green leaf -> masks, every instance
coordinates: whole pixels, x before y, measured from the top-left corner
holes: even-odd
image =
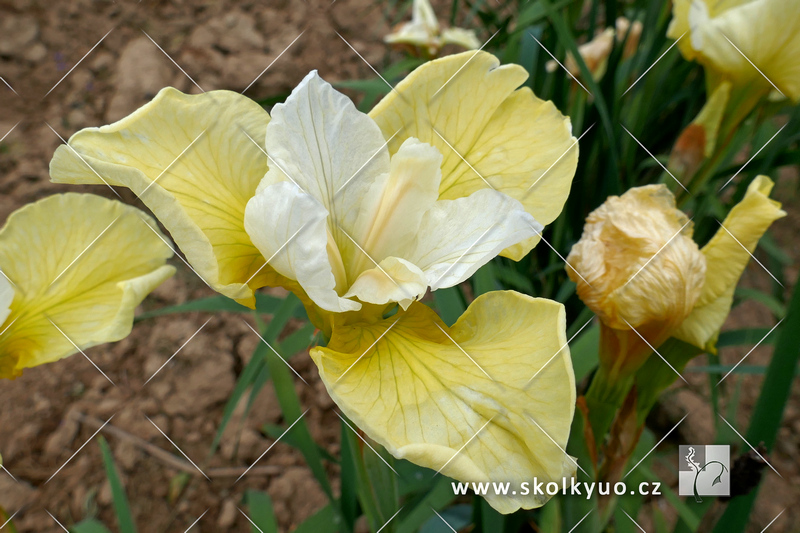
[[[678,373],[682,372],[688,362],[703,351],[699,348],[674,338],[670,338],[657,349],[662,357],[652,354],[635,374],[635,381],[638,395],[637,400],[637,412],[640,422],[643,422],[647,414],[658,399],[659,395],[678,378]]]
[[[637,467],[646,479],[661,482],[660,488],[663,496],[677,512],[679,516],[683,521],[692,531],[696,531],[699,526],[701,518],[695,512],[680,496],[676,494],[672,488],[653,472],[647,464],[642,464]]]
[[[770,330],[769,328],[743,328],[743,329],[724,331],[720,333],[717,343],[717,348],[729,346],[750,345],[754,345],[760,341],[764,344],[773,344],[775,337],[775,332],[764,338]]]
[[[275,516],[272,501],[268,494],[260,491],[252,490],[248,490],[245,494],[244,499],[249,511],[249,517],[252,522],[252,533],[278,533],[278,527]]]
[[[0,505],[0,524],[8,528],[8,533],[17,533],[17,530],[13,523],[12,516]],[[0,457],[0,464],[2,464],[2,457]]]
[[[271,438],[276,439],[280,437],[286,431],[286,427],[273,424],[267,424],[262,427],[264,433]],[[297,449],[301,451],[301,443],[291,431],[281,438],[281,442]],[[327,450],[320,446],[317,446],[319,452],[323,459],[338,464],[339,460],[330,454]]]
[[[459,287],[457,286],[437,290],[433,292],[435,304],[441,318],[448,326],[452,326],[463,313],[466,307],[463,295]]]
[[[121,533],[136,533],[136,528],[131,513],[127,497],[114,462],[113,456],[107,442],[104,437],[100,436],[98,440],[101,451],[107,477],[111,488],[113,503],[119,527]]]
[[[466,527],[470,524],[471,507],[466,504],[461,504],[450,507],[439,512],[439,517],[435,514],[426,521],[419,530],[419,533],[450,533],[454,530],[459,531]]]
[[[307,519],[294,530],[294,533],[335,533],[339,531],[339,524],[340,520],[333,507],[329,504]]]
[[[295,424],[291,429],[298,446],[316,479],[330,500],[333,500],[333,492],[322,463],[322,459],[316,444],[313,440],[303,417],[304,413],[301,408],[295,388],[294,375],[288,367],[286,362],[273,353],[268,353],[266,359],[272,375],[276,393],[284,419],[289,424]],[[263,335],[268,342],[270,338],[276,338],[286,323],[301,304],[297,297],[291,294],[283,301]]]
[[[504,531],[505,525],[505,516],[501,514],[491,507],[485,499],[480,498],[482,531],[486,533],[493,532],[500,532]]]
[[[94,519],[86,519],[69,528],[71,533],[111,533],[109,529],[105,527],[102,523]]]
[[[735,291],[735,297],[739,299],[745,299],[752,300],[765,306],[779,319],[785,317],[786,313],[785,305],[774,297],[761,291],[754,289],[741,287],[737,287]]]
[[[211,313],[222,312],[233,312],[250,313],[252,310],[242,305],[227,297],[220,295],[199,299],[176,305],[164,307],[142,313],[135,318],[136,322],[146,319],[170,314],[192,312],[207,312]],[[256,294],[256,308],[259,313],[268,314],[274,313],[280,305],[283,299],[268,295],[262,294]]]
[[[761,392],[751,417],[751,422],[745,437],[749,443],[757,444],[763,441],[768,450],[771,450],[775,442],[783,414],[791,389],[800,354],[800,279],[795,283],[793,293],[785,320],[781,326],[767,373],[762,384]],[[733,498],[713,531],[720,533],[735,533],[744,531],[751,510],[759,489],[755,489],[750,494]]]
[[[270,349],[260,340],[250,360],[239,377],[233,390],[225,406],[222,418],[210,450],[208,455],[213,455],[216,451],[227,426],[239,402],[246,391],[255,381],[262,371],[268,372],[269,370],[265,363],[266,352]]]
[[[417,497],[406,501],[403,514],[397,529],[397,533],[412,533],[424,530],[423,524],[437,523],[443,525],[441,520],[432,511],[442,509],[456,499],[451,485],[452,479],[439,475],[432,484],[431,479],[433,471],[416,467],[423,476],[418,483],[425,489]],[[448,519],[452,526],[458,529],[469,523],[471,511],[470,505],[460,506],[461,520],[454,518],[452,522]],[[398,469],[404,481],[407,470]]]
[[[595,324],[587,327],[570,345],[570,350],[576,382],[580,381],[586,376],[598,365],[599,359],[598,349],[600,334],[600,326]]]
[[[501,289],[500,285],[495,277],[494,270],[494,263],[490,261],[476,271],[472,277],[473,291],[475,297],[491,291]]]
[[[390,467],[393,458],[389,455],[383,447],[376,443],[372,443],[372,447],[362,447],[362,455],[368,482],[376,503],[380,521],[378,527],[384,526],[385,533],[394,533],[397,529],[398,522],[395,515],[400,508],[400,504],[398,492],[398,476]]]

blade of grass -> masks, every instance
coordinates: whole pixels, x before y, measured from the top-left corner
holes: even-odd
[[[102,523],[94,519],[86,519],[76,524],[69,528],[71,533],[111,533],[109,529]]]
[[[248,490],[245,494],[244,499],[249,511],[249,517],[252,521],[252,533],[278,533],[278,526],[276,520],[272,501],[268,494],[260,491]]]
[[[333,507],[329,504],[308,518],[295,529],[293,533],[335,533],[339,531],[339,519]]]
[[[113,504],[119,528],[121,533],[136,533],[136,528],[131,513],[127,497],[114,462],[113,456],[107,442],[103,436],[99,436],[98,440],[106,473],[111,489]]]
[[[219,295],[195,300],[181,304],[168,306],[145,312],[137,316],[134,320],[139,321],[169,314],[181,313],[197,311],[204,312],[252,312],[252,310],[224,296]],[[268,295],[262,294],[256,294],[256,308],[259,313],[270,314],[274,313],[284,299]]]
[[[292,429],[300,449],[314,476],[330,500],[334,499],[332,489],[323,466],[321,456],[305,421],[301,419],[303,412],[294,385],[294,376],[284,362],[277,356],[268,354],[266,358],[272,375],[276,393],[284,419],[288,424],[299,420]],[[264,332],[264,339],[275,338],[283,328],[280,323],[285,324],[301,304],[295,295],[289,295],[276,312],[274,318]]]
[[[746,435],[747,442],[757,445],[762,442],[770,451],[775,442],[783,414],[789,395],[800,355],[800,283],[799,279],[795,284],[787,315],[778,335],[773,355]],[[713,531],[719,533],[735,533],[744,531],[749,516],[758,492],[758,487],[749,494],[733,498]]]

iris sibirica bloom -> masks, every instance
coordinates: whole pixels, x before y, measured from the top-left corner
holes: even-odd
[[[401,24],[391,33],[385,36],[384,41],[391,45],[409,49],[417,55],[430,58],[438,56],[443,46],[454,45],[467,49],[477,49],[481,47],[481,43],[476,36],[475,31],[457,27],[451,28],[441,28],[434,11],[429,0],[412,0],[412,21]]]
[[[214,289],[252,307],[256,288],[281,285],[301,297],[310,317],[330,341],[310,351],[322,379],[342,411],[392,454],[464,481],[559,480],[574,473],[575,461],[564,453],[574,406],[574,380],[565,337],[565,315],[561,304],[512,292],[493,292],[477,298],[452,328],[419,300],[427,291],[457,285],[498,254],[519,260],[538,242],[543,226],[553,221],[564,205],[578,158],[568,118],[521,86],[528,74],[520,66],[502,65],[490,53],[470,52],[424,64],[398,85],[368,116],[356,110],[353,104],[312,71],[271,115],[247,98],[224,90],[191,96],[166,88],[150,103],[118,123],[75,133],[68,146],[59,148],[51,164],[51,177],[61,183],[103,183],[130,187],[166,226],[196,272]],[[501,513],[543,505],[546,497],[519,494],[486,497]]]

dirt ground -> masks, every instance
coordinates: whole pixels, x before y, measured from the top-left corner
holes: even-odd
[[[240,483],[234,480],[274,442],[260,432],[263,424],[284,424],[271,384],[260,394],[250,415],[243,421],[241,407],[223,438],[220,451],[209,460],[206,456],[236,379],[259,341],[239,315],[194,313],[141,321],[126,340],[86,351],[117,385],[112,385],[81,356],[25,371],[21,378],[0,383],[0,448],[7,471],[0,471],[0,506],[12,513],[19,532],[55,533],[63,531],[53,518],[66,525],[94,515],[115,530],[111,496],[94,433],[113,415],[103,432],[111,444],[140,532],[184,531],[202,515],[192,531],[249,531],[249,524],[238,508],[247,489],[265,490],[272,496],[281,530],[287,531],[324,505],[325,499],[298,452],[280,441]],[[50,184],[46,168],[56,147],[78,129],[116,121],[145,103],[162,87],[170,85],[187,92],[217,89],[237,90],[257,99],[289,92],[311,68],[330,81],[373,76],[365,61],[382,65],[388,53],[380,38],[390,30],[380,6],[368,0],[283,0],[264,2],[171,1],[128,0],[49,2],[34,0],[0,0],[0,139],[0,222],[21,205],[51,194],[80,188]],[[768,472],[753,520],[759,530],[783,509],[800,500],[800,471],[797,460],[800,431],[800,394],[794,392],[772,461],[783,477]],[[301,352],[288,361],[309,383],[296,385],[314,439],[335,456],[338,452],[339,419],[309,357]],[[690,387],[676,391],[675,414],[687,409],[693,412],[681,428],[684,441],[711,442],[707,428],[712,427],[706,377],[693,374]],[[211,295],[211,291],[176,259],[177,275],[158,288],[142,307],[150,309]],[[148,453],[148,446],[176,452],[159,430],[171,438],[190,459],[214,474],[209,482],[196,474],[179,497],[173,487],[180,471],[171,461]],[[727,327],[773,326],[774,320],[763,307],[747,303],[736,310]],[[762,378],[752,375],[743,380],[738,427],[744,430]],[[789,508],[770,531],[785,531],[800,519],[800,508]],[[775,232],[778,242],[794,243],[796,222],[784,220]],[[749,356],[748,364],[766,364],[771,350],[764,346]],[[765,275],[752,265],[746,277],[748,284],[765,283]],[[723,363],[738,361],[748,350],[723,350]],[[172,361],[149,384],[144,382],[193,335]],[[118,192],[130,203],[141,206],[128,190]],[[102,187],[88,187],[84,190],[108,196]],[[336,33],[340,33],[364,58],[359,57]]]

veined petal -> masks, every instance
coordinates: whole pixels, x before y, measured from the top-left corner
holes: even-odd
[[[473,193],[468,197],[451,200],[441,200],[425,213],[416,239],[403,256],[424,271],[431,290],[453,286],[465,280],[504,249],[540,234],[543,228],[530,214],[525,211],[520,203],[506,195],[490,189],[483,189]]]
[[[244,208],[267,170],[267,158],[258,143],[262,142],[269,116],[259,105],[247,98],[229,91],[214,91],[198,95],[185,95],[172,88],[164,88],[152,101],[121,121],[99,128],[87,128],[70,137],[69,146],[59,146],[49,167],[53,182],[107,184],[129,187],[144,202],[167,229],[190,263],[207,284],[219,292],[252,307],[254,303],[253,289],[269,284],[281,284],[248,238],[243,226]]]
[[[328,346],[310,351],[327,389],[344,413],[392,454],[465,482],[507,481],[513,483],[534,480],[559,482],[575,472],[575,463],[564,453],[574,409],[575,383],[566,341],[564,308],[558,303],[511,292],[495,292],[479,296],[451,329],[444,325],[432,310],[419,303],[381,322],[336,328]],[[543,505],[548,498],[533,494],[501,496],[490,494],[485,497],[494,508],[504,513]]]
[[[363,242],[363,236],[352,231],[357,217],[371,214],[377,209],[380,197],[369,195],[370,191],[377,191],[372,186],[378,178],[384,179],[390,170],[389,153],[379,128],[367,115],[358,111],[350,100],[319,77],[316,71],[312,71],[301,82],[283,104],[276,105],[272,111],[272,119],[266,131],[266,143],[272,167],[262,187],[281,181],[292,181],[306,193],[318,200],[331,215],[331,230],[344,256],[354,255],[353,244],[335,226],[339,226],[358,242]]]
[[[173,253],[162,239],[154,221],[139,210],[121,203],[92,195],[68,193],[48,197],[14,212],[0,231],[0,267],[15,286],[15,296],[0,339],[0,377],[18,377],[22,369],[58,360],[76,352],[74,344],[83,349],[102,343],[119,340],[130,334],[135,308],[149,292],[174,273],[174,268],[164,263]]]
[[[744,197],[740,203],[733,207],[715,235],[703,248],[702,252],[706,259],[707,273],[699,298],[692,312],[673,336],[704,349],[714,348],[708,344],[713,343],[730,310],[734,290],[760,239],[774,221],[786,215],[780,207],[780,203],[768,197],[774,184],[767,176],[760,175],[756,177],[750,184]]]
[[[359,303],[339,297],[336,288],[342,289],[344,272],[336,246],[328,246],[329,238],[327,223],[328,212],[319,201],[290,182],[279,182],[261,189],[247,204],[244,219],[245,228],[253,242],[267,260],[269,265],[286,278],[297,281],[311,300],[318,306],[328,311],[337,312],[357,310],[361,307]]]
[[[545,225],[553,221],[561,211],[566,200],[577,164],[578,150],[576,140],[572,137],[570,121],[558,111],[552,103],[540,100],[527,88],[516,89],[528,78],[525,69],[516,65],[499,65],[498,59],[483,51],[472,51],[445,57],[422,65],[396,86],[370,113],[380,127],[392,153],[397,151],[406,138],[414,137],[435,147],[443,154],[440,199],[454,199],[464,197],[489,185],[518,200],[535,219]],[[503,255],[516,259],[522,258],[538,241],[539,237],[535,236],[525,242],[504,251]]]

